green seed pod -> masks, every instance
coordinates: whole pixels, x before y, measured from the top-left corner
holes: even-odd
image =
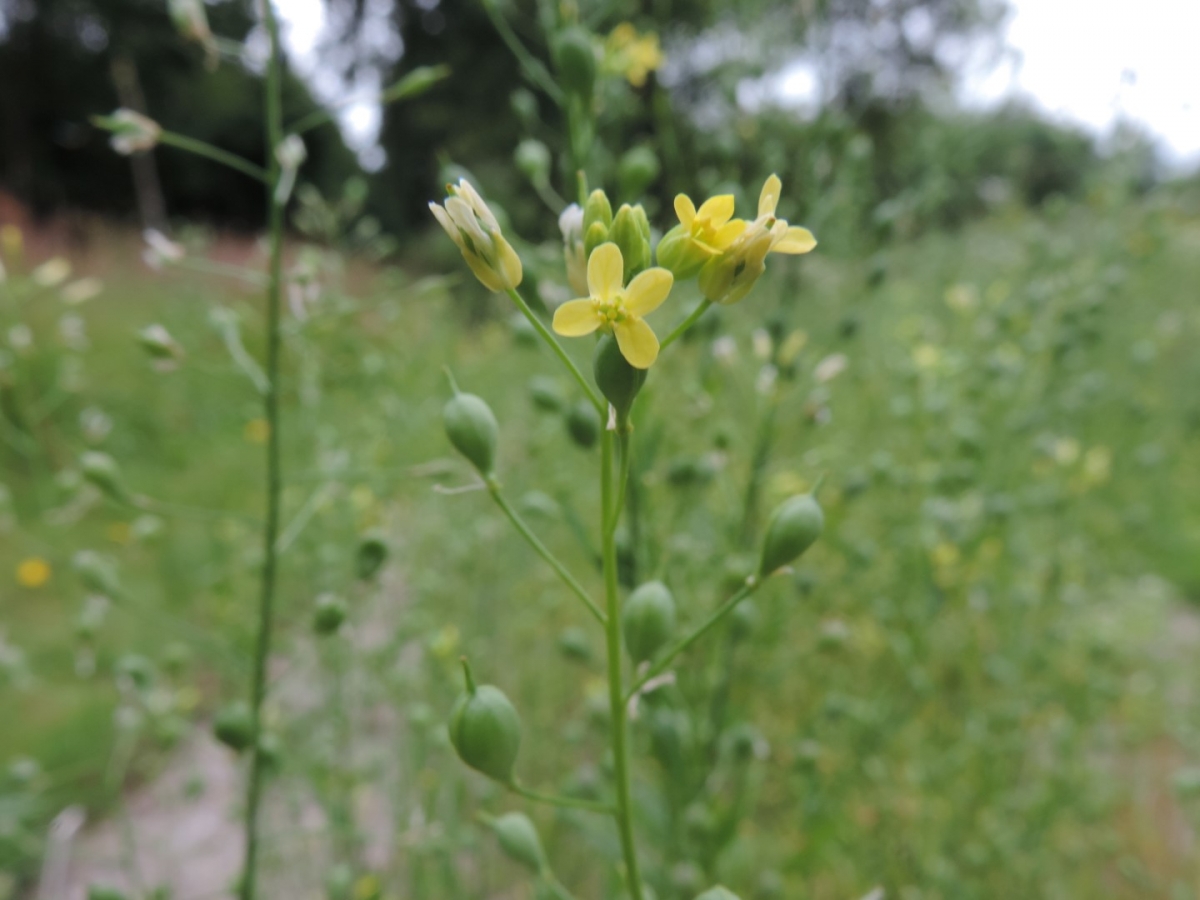
[[[641,223],[646,219],[644,209],[639,217],[634,207],[624,203],[619,209],[608,232],[608,240],[616,244],[621,251],[624,264],[624,279],[627,284],[634,276],[649,267],[651,258],[650,240],[648,232],[643,232]]]
[[[552,413],[560,413],[565,405],[566,401],[559,383],[552,378],[545,376],[533,376],[528,385],[529,394],[534,406],[545,412]]]
[[[569,92],[573,93],[585,100],[590,100],[594,90],[596,74],[596,54],[591,34],[584,28],[574,25],[561,32],[554,43],[554,60],[562,86]]]
[[[566,425],[571,438],[581,449],[589,449],[594,446],[599,436],[600,422],[594,407],[586,401],[580,401],[569,410],[566,416]]]
[[[121,590],[115,565],[111,560],[92,550],[80,550],[72,557],[72,566],[87,589],[111,598],[121,595]]]
[[[359,543],[356,550],[355,565],[356,573],[359,579],[365,581],[372,579],[379,571],[387,560],[389,554],[389,550],[384,533],[376,529],[371,529],[360,536]]]
[[[761,560],[758,573],[759,577],[765,577],[795,560],[809,548],[821,534],[824,523],[824,516],[821,508],[811,493],[790,498],[778,507],[772,516],[763,543]]]
[[[628,598],[622,611],[622,626],[627,651],[635,664],[651,659],[670,639],[676,628],[676,604],[670,591],[661,581],[652,581],[639,586]]]
[[[551,154],[545,144],[535,139],[526,139],[519,143],[514,153],[514,160],[517,167],[530,181],[536,184],[545,184],[548,180],[551,164]]]
[[[593,356],[593,372],[596,383],[604,397],[610,402],[616,411],[619,420],[627,417],[637,395],[645,384],[648,370],[635,368],[623,356],[614,337],[606,334],[601,336],[597,343]]]
[[[128,502],[128,494],[123,485],[119,467],[115,460],[108,454],[96,451],[87,451],[80,458],[80,470],[83,478],[111,498],[119,502]]]
[[[450,740],[464,763],[500,783],[512,783],[513,770],[520,744],[520,720],[516,710],[503,692],[492,685],[476,686],[469,667],[464,659],[463,665],[467,688],[456,703],[451,715],[449,730]]]
[[[558,639],[558,646],[563,655],[569,659],[580,662],[589,662],[593,653],[585,631],[577,627],[568,627],[561,632]]]
[[[591,192],[586,201],[584,207],[583,228],[585,233],[595,224],[600,223],[606,231],[613,224],[613,215],[611,203],[603,190],[597,189]]]
[[[330,635],[335,633],[342,625],[348,614],[348,608],[346,602],[341,598],[333,594],[325,593],[318,596],[315,602],[312,623],[314,631],[319,635]]]
[[[704,892],[696,897],[695,900],[741,900],[734,894],[725,887],[718,885]]]
[[[493,473],[498,431],[498,423],[488,404],[481,398],[472,394],[456,393],[443,408],[443,423],[448,437],[455,448],[485,476]]]
[[[496,818],[488,817],[484,820],[496,835],[501,848],[508,857],[527,868],[534,874],[539,874],[546,870],[547,861],[535,825],[524,813],[512,812]]]
[[[214,718],[213,731],[218,740],[237,752],[241,752],[251,746],[253,740],[254,724],[253,715],[248,704],[242,701],[234,701],[221,708]]]
[[[128,900],[127,895],[119,889],[103,885],[92,884],[87,887],[87,900]]]
[[[730,614],[729,619],[730,634],[734,641],[743,641],[750,637],[756,629],[760,618],[757,605],[750,598],[740,602]]]
[[[635,197],[641,196],[660,174],[661,166],[657,156],[651,148],[644,144],[631,149],[622,156],[618,164],[617,173],[618,182],[622,196]]]
[[[538,101],[532,92],[524,88],[519,88],[510,95],[510,106],[520,121],[527,129],[531,129],[535,124],[540,124]]]

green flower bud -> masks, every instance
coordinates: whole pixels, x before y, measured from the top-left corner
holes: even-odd
[[[613,223],[613,215],[611,204],[607,196],[603,190],[597,189],[592,191],[585,202],[584,209],[583,227],[585,232],[594,224],[599,223],[607,230]]]
[[[248,704],[242,701],[234,701],[221,708],[214,718],[213,727],[214,734],[218,740],[237,752],[241,752],[251,746],[253,740],[254,724],[253,715]]]
[[[495,833],[501,848],[508,857],[527,868],[534,874],[539,874],[546,869],[547,861],[535,825],[524,813],[512,812],[496,818],[486,817],[485,822]]]
[[[763,544],[761,560],[758,573],[759,577],[765,577],[795,560],[809,548],[821,534],[824,523],[824,516],[821,508],[811,493],[790,498],[778,507],[771,517]]]
[[[657,156],[651,148],[644,144],[631,149],[622,156],[618,164],[617,175],[621,196],[638,197],[655,181],[662,169]]]
[[[319,635],[331,635],[339,629],[348,615],[348,607],[343,599],[333,594],[326,593],[318,596],[315,602],[312,623],[314,631]]]
[[[551,164],[551,155],[545,144],[535,139],[526,139],[519,143],[514,154],[514,160],[517,167],[526,177],[536,184],[542,184],[548,181]]]
[[[580,401],[569,410],[566,417],[566,423],[569,435],[576,444],[583,449],[589,449],[594,446],[599,436],[600,422],[594,407],[586,401]]]
[[[619,420],[627,417],[634,401],[646,381],[648,370],[636,368],[629,364],[621,352],[613,335],[604,334],[599,338],[593,356],[593,372],[596,383],[602,394],[613,405]]]
[[[516,710],[503,692],[491,685],[476,686],[469,667],[464,659],[463,665],[467,688],[455,704],[449,726],[450,739],[461,760],[469,766],[499,782],[512,783],[513,771],[520,743],[520,720]]]
[[[725,887],[718,885],[704,892],[696,897],[695,900],[740,900],[740,898],[731,892]]]
[[[696,276],[710,257],[692,238],[691,233],[680,224],[666,233],[659,242],[656,252],[656,261],[658,265],[672,272],[677,282]]]
[[[123,485],[119,466],[111,456],[105,453],[96,451],[87,451],[80,458],[80,471],[84,478],[109,497],[119,502],[128,502],[128,494]]]
[[[80,550],[72,558],[72,566],[87,589],[109,597],[118,597],[121,592],[115,564],[111,560],[92,550]]]
[[[562,411],[566,401],[558,382],[548,376],[535,376],[530,381],[528,387],[531,399],[535,407],[549,413],[557,413]]]
[[[495,417],[487,403],[481,398],[472,394],[456,393],[443,408],[443,423],[448,437],[455,448],[485,476],[493,473],[498,431],[498,425]]]
[[[598,246],[609,241],[609,228],[601,222],[594,222],[585,229],[584,240],[584,250],[585,258],[590,259],[591,254]]]
[[[554,60],[562,86],[569,92],[573,93],[586,100],[590,100],[594,89],[596,74],[596,55],[591,34],[584,28],[574,25],[561,32],[554,43]]]
[[[608,240],[616,244],[621,250],[624,263],[624,278],[626,283],[650,265],[651,255],[648,222],[643,209],[639,217],[634,207],[624,203],[619,209],[608,232]],[[642,229],[642,222],[646,222],[646,231]]]
[[[669,589],[661,581],[652,581],[639,586],[628,598],[622,611],[622,626],[627,651],[635,664],[651,659],[670,639],[675,630],[676,620],[676,608],[674,599]]]
[[[365,581],[372,579],[379,571],[386,561],[389,554],[389,550],[384,533],[376,529],[371,529],[363,534],[360,538],[356,552],[355,565],[356,573],[359,579]]]

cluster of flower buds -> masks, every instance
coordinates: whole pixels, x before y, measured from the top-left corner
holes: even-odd
[[[93,118],[93,124],[112,133],[110,143],[115,151],[124,155],[147,151],[154,148],[158,143],[162,133],[162,128],[156,121],[136,111],[126,108],[120,108],[109,116],[98,116]]]
[[[493,291],[500,292],[514,289],[521,283],[523,272],[521,261],[516,252],[503,236],[495,215],[470,183],[463,179],[456,185],[447,185],[449,195],[442,206],[431,202],[430,208],[436,219],[458,247],[469,267],[484,286]]]

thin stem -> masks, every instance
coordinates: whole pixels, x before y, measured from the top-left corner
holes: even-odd
[[[487,484],[488,490],[495,501],[513,525],[535,551],[558,575],[563,582],[585,605],[591,614],[603,626],[606,620],[604,612],[595,604],[586,591],[562,564],[537,537],[504,498],[497,483],[489,478]]]
[[[627,698],[631,699],[652,679],[663,673],[674,659],[714,627],[740,603],[757,590],[761,583],[757,577],[751,575],[737,592],[714,611],[705,622],[690,634],[677,642],[646,671],[634,684]]]
[[[511,288],[506,292],[526,317],[542,339],[558,357],[563,364],[567,367],[599,414],[603,417],[606,410],[606,405],[555,337],[515,289]]]
[[[271,0],[262,4],[264,23],[271,48],[266,81],[266,141],[270,170],[267,189],[269,207],[270,257],[267,296],[267,333],[266,388],[264,395],[264,413],[268,426],[266,465],[267,490],[266,517],[263,532],[264,555],[252,692],[252,751],[244,814],[245,845],[241,900],[255,900],[258,844],[258,816],[266,761],[261,751],[262,708],[267,686],[267,662],[270,650],[277,563],[277,547],[282,487],[279,416],[284,209],[276,188],[281,176],[281,167],[274,151],[283,138],[282,82],[283,76],[278,26]]]
[[[304,116],[287,128],[288,133],[299,135],[334,120],[338,111],[361,102],[370,102],[374,105],[387,105],[415,95],[423,91],[449,76],[450,68],[445,65],[430,67],[421,67],[409,73],[403,78],[386,88],[367,93],[353,94],[331,104],[319,108]]]
[[[561,808],[578,809],[608,815],[616,815],[616,808],[609,804],[589,800],[558,795],[548,795],[528,789],[514,781],[506,786],[513,792],[529,800]]]
[[[630,433],[628,423],[618,419],[619,463],[619,474],[614,509],[611,516],[614,529],[619,521],[624,509],[630,473],[631,463]]]
[[[628,752],[626,703],[622,683],[620,608],[615,541],[614,537],[617,520],[613,496],[613,434],[606,429],[602,434],[601,473],[602,550],[607,610],[606,639],[614,780],[616,792],[616,819],[626,870],[627,886],[632,900],[644,900],[633,830]]]
[[[692,327],[704,314],[712,305],[712,301],[706,298],[699,304],[695,310],[664,338],[660,345],[660,350],[667,347]]]
[[[268,172],[241,157],[200,140],[173,132],[163,131],[159,136],[159,144],[171,146],[204,157],[233,169],[263,183],[268,183],[270,177]]]
[[[526,77],[541,88],[556,104],[561,105],[564,100],[563,92],[542,63],[525,47],[497,8],[492,0],[483,0],[482,6],[502,40],[517,59]]]

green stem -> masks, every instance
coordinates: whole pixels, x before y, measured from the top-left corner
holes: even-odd
[[[706,298],[699,304],[695,310],[664,338],[660,345],[660,351],[668,346],[690,329],[704,314],[712,305],[712,301]]]
[[[689,635],[677,642],[635,682],[628,695],[630,700],[651,680],[664,672],[675,658],[702,637],[716,625],[741,602],[757,590],[761,583],[757,577],[751,576],[735,594],[713,612],[703,624]]]
[[[542,339],[558,357],[563,364],[567,367],[599,414],[603,417],[606,411],[606,405],[555,337],[515,289],[509,288],[506,292],[526,317]]]
[[[492,0],[483,0],[482,6],[502,40],[517,59],[526,77],[543,90],[556,104],[561,105],[564,101],[564,94],[547,69],[522,43],[498,9]]]
[[[561,808],[578,809],[608,815],[614,815],[617,811],[612,805],[589,800],[558,795],[548,795],[528,789],[514,781],[506,786],[512,791],[529,800]]]
[[[643,900],[643,892],[633,831],[628,753],[626,701],[622,684],[620,605],[615,542],[616,516],[611,516],[616,510],[613,495],[613,433],[605,429],[602,435],[601,473],[602,550],[607,609],[606,639],[613,764],[616,795],[616,821],[626,869],[626,879],[631,900]]]
[[[241,157],[200,140],[172,132],[164,131],[159,136],[159,143],[186,151],[224,165],[263,183],[268,183],[271,179],[268,172]]]
[[[522,535],[532,548],[558,575],[563,582],[585,605],[594,618],[603,626],[606,621],[605,614],[594,602],[585,590],[563,565],[532,531],[509,504],[500,491],[499,485],[490,477],[487,481],[488,489],[494,500],[517,530]]]
[[[283,77],[278,25],[271,0],[262,4],[264,24],[268,35],[270,50],[266,81],[266,142],[270,171],[268,183],[270,261],[267,295],[267,333],[266,390],[264,394],[264,414],[269,427],[266,460],[267,500],[263,534],[264,554],[252,691],[253,747],[244,808],[245,851],[240,900],[255,900],[259,842],[258,819],[264,776],[264,760],[260,745],[262,710],[267,684],[267,663],[270,650],[277,563],[277,547],[282,487],[279,416],[284,209],[276,189],[282,173],[274,150],[283,139],[282,85]]]

